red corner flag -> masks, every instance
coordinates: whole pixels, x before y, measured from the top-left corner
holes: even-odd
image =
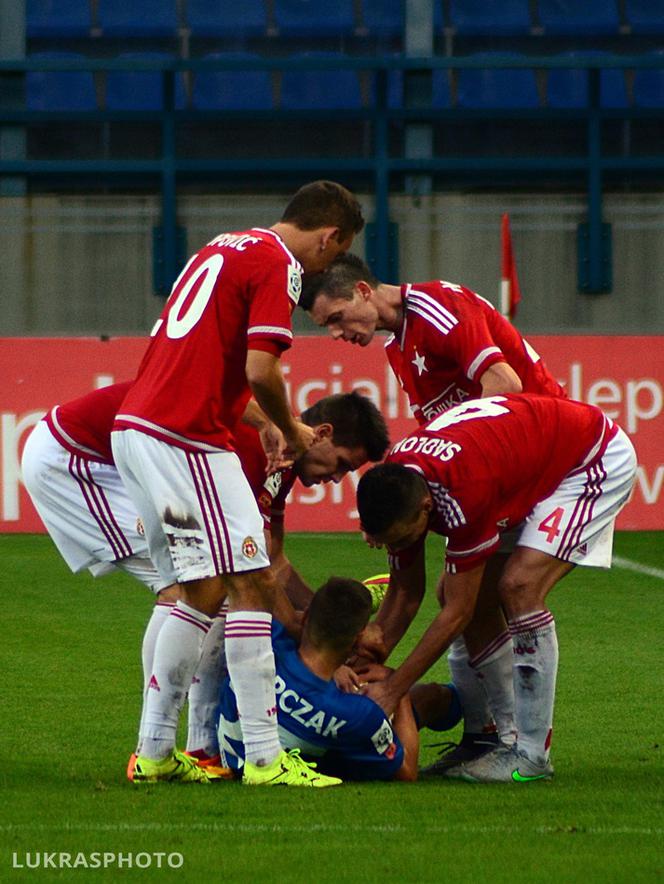
[[[502,217],[501,230],[501,279],[500,302],[502,315],[510,319],[514,318],[521,297],[511,237],[509,216],[506,212]]]

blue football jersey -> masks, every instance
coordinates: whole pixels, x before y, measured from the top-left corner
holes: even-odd
[[[347,779],[391,779],[403,764],[403,748],[384,712],[375,702],[364,696],[342,692],[333,681],[327,681],[314,674],[300,659],[295,642],[288,635],[280,623],[273,621],[272,638],[276,667],[276,697],[280,742],[285,749],[299,748],[304,759],[316,762],[321,772]],[[224,763],[235,770],[241,768],[244,762],[244,749],[235,695],[227,678],[222,688],[219,724],[219,741]]]

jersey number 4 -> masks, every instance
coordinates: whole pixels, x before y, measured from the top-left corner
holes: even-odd
[[[501,396],[495,396],[476,400],[453,407],[434,420],[428,425],[428,429],[435,431],[455,424],[474,419],[495,417],[509,413],[509,409],[499,404],[507,400]]]
[[[538,530],[547,534],[546,541],[551,544],[560,533],[560,524],[564,515],[564,507],[557,507],[554,511],[542,520],[538,526]]]

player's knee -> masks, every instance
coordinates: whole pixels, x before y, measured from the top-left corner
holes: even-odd
[[[522,607],[522,605],[528,601],[530,597],[536,595],[536,590],[526,570],[518,567],[507,567],[500,579],[498,586],[500,597],[502,601],[509,609],[515,606]]]

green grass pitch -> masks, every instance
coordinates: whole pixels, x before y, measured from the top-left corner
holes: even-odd
[[[212,787],[180,786],[133,787],[123,778],[127,757],[133,747],[140,700],[140,642],[152,602],[148,593],[123,574],[100,579],[70,574],[46,536],[0,536],[3,611],[1,652],[3,699],[0,721],[0,881],[116,879],[240,882],[543,882],[651,882],[664,880],[663,672],[664,630],[664,533],[618,534],[615,554],[652,569],[650,574],[615,567],[611,572],[577,568],[549,599],[557,620],[561,659],[553,747],[556,779],[523,787],[423,781],[413,784],[348,784],[332,790],[249,790],[231,782]],[[286,552],[314,587],[333,573],[361,577],[385,570],[384,553],[366,548],[359,537],[346,535],[291,535]],[[185,861],[181,869],[32,870],[13,867],[27,853],[46,852],[181,853]],[[421,613],[403,643],[406,652],[435,607],[433,590],[442,546],[435,537],[429,543],[429,589]],[[434,679],[447,679],[444,659],[431,670]],[[421,761],[433,760],[436,749],[422,748]],[[438,736],[424,731],[421,739],[425,747]]]

